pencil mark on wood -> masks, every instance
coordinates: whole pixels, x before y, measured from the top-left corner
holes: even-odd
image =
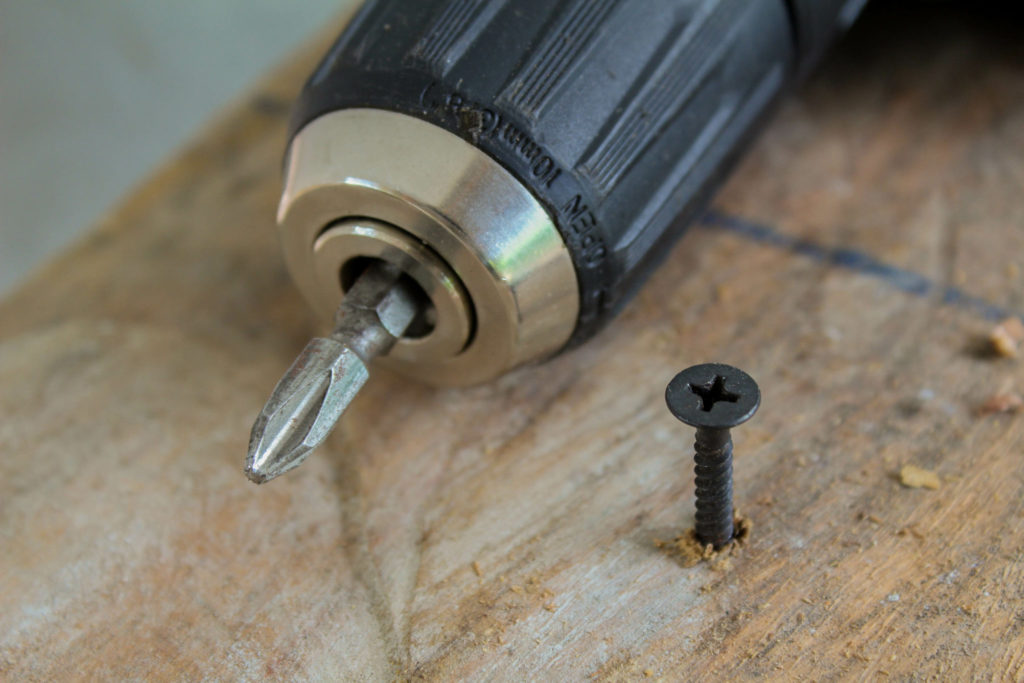
[[[698,224],[705,227],[725,230],[763,244],[787,250],[819,262],[826,263],[873,277],[903,292],[920,297],[937,296],[941,303],[969,310],[987,320],[997,322],[1012,316],[1024,319],[1024,314],[1015,312],[971,294],[954,285],[942,285],[919,273],[886,263],[865,252],[849,248],[824,246],[813,241],[785,234],[769,226],[750,221],[712,209],[703,216]]]

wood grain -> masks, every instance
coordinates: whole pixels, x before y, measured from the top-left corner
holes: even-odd
[[[296,57],[137,191],[83,240],[0,303],[0,671],[7,680],[381,680],[894,679],[1024,679],[1024,417],[979,415],[978,407],[1005,385],[1024,391],[1024,365],[978,350],[992,322],[954,291],[1011,311],[1024,311],[1024,56],[1017,24],[940,9],[879,8],[869,14],[815,78],[785,104],[717,201],[718,213],[805,242],[758,240],[710,221],[693,229],[617,323],[583,348],[476,389],[435,391],[380,372],[327,444],[297,472],[258,488],[241,474],[250,423],[279,375],[315,328],[280,261],[273,224],[287,106],[323,44]],[[656,544],[692,525],[691,434],[669,416],[661,397],[668,378],[689,363],[714,359],[742,366],[762,385],[763,410],[736,435],[736,501],[755,524],[749,544],[726,563],[685,568]],[[897,474],[906,463],[933,470],[943,479],[939,490],[903,488]],[[913,272],[935,286],[916,294],[899,288],[898,272]],[[861,267],[836,253],[867,255],[894,270]]]

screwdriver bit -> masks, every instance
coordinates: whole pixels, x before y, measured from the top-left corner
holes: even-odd
[[[276,386],[252,428],[245,473],[254,483],[264,483],[298,466],[314,448],[324,441],[369,377],[368,366],[374,358],[387,354],[421,311],[414,291],[399,268],[381,261],[367,267],[346,293],[336,313],[334,331],[326,338],[314,338],[306,346]]]

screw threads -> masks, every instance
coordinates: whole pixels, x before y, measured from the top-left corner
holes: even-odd
[[[711,544],[717,549],[732,541],[734,516],[733,509],[732,462],[733,446],[729,430],[701,429],[696,430],[695,451],[696,534],[701,543]]]

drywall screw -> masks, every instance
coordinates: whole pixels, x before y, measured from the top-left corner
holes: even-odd
[[[756,383],[747,373],[726,364],[709,363],[689,367],[675,376],[666,388],[666,402],[671,413],[682,422],[696,428],[695,444],[696,534],[699,541],[719,549],[732,541],[734,532],[733,482],[731,429],[749,420],[760,406],[760,392]]]

